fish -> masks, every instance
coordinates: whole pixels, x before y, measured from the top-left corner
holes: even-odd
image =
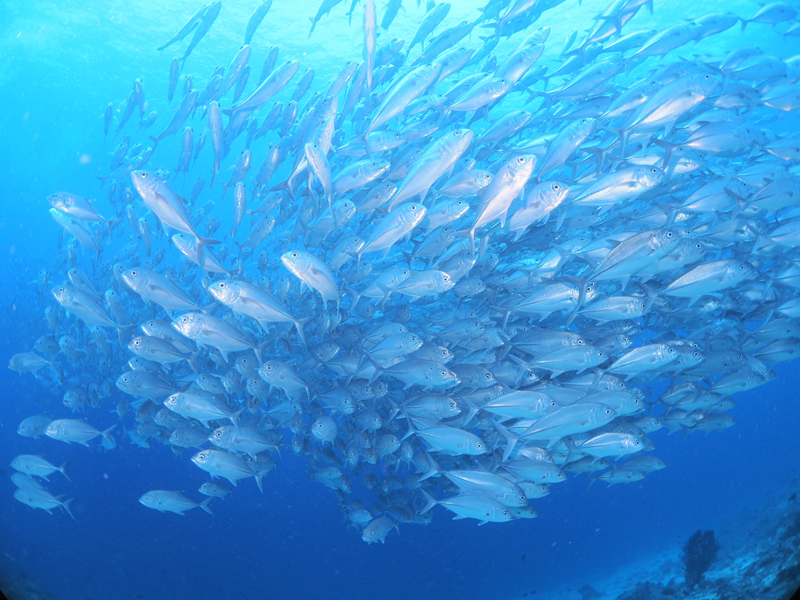
[[[198,26],[202,21],[205,14],[211,6],[210,4],[205,4],[192,15],[176,34],[164,44],[156,49],[162,51],[171,45],[182,40]]]
[[[71,461],[67,461],[59,467],[56,467],[40,456],[32,455],[18,455],[11,461],[10,466],[19,472],[27,475],[34,476],[49,481],[48,476],[55,472],[59,472],[68,480],[70,480],[67,469]],[[48,427],[44,427],[45,434]]]
[[[106,193],[98,195],[79,172],[45,197],[58,237],[35,236],[40,252],[25,254],[26,280],[13,302],[44,318],[16,324],[9,367],[55,405],[31,407],[17,430],[33,448],[44,437],[116,451],[112,433],[118,425],[138,452],[170,445],[181,469],[192,463],[216,479],[201,485],[202,504],[169,490],[150,490],[139,501],[150,508],[179,514],[228,495],[238,481],[253,477],[258,488],[289,452],[305,465],[314,484],[330,489],[347,522],[366,543],[390,543],[392,530],[438,518],[441,508],[483,524],[549,515],[540,497],[573,493],[560,483],[582,476],[611,485],[655,480],[670,460],[656,456],[667,432],[716,435],[739,421],[731,416],[740,393],[766,386],[800,353],[800,270],[797,263],[800,144],[791,124],[800,108],[796,62],[786,50],[797,36],[795,7],[777,1],[743,14],[701,11],[656,21],[660,7],[639,0],[606,2],[596,14],[555,1],[490,2],[478,10],[430,2],[424,14],[366,0],[354,57],[323,47],[327,60],[276,46],[267,49],[257,82],[250,59],[272,2],[258,2],[236,24],[217,2],[201,7],[161,49],[191,38],[181,57],[164,61],[147,88],[168,91],[146,96],[142,77],[125,85],[123,98],[109,98],[94,135],[105,138],[114,122],[122,140],[107,153]],[[34,454],[14,458],[17,499],[37,509],[69,508],[71,501],[51,495],[38,482],[60,469]],[[211,50],[223,68],[200,64],[180,82],[180,69],[214,23],[238,36],[248,14],[242,46],[218,35]],[[785,32],[783,44],[767,50],[743,45],[743,28]],[[296,20],[316,27],[342,0],[324,0],[310,13],[295,6]],[[181,101],[157,136],[146,131],[177,94]],[[567,16],[572,34],[554,44],[548,24]],[[410,45],[386,31],[414,31]],[[101,407],[118,390],[116,409]],[[115,421],[104,432],[88,424]]]
[[[68,443],[77,443],[88,447],[88,441],[101,436],[112,448],[117,445],[111,434],[117,425],[113,425],[106,429],[101,431],[92,426],[83,420],[61,419],[57,419],[50,422],[45,431],[46,436],[56,440]]]
[[[62,500],[63,496],[56,497],[46,490],[42,489],[22,488],[18,488],[14,493],[14,498],[23,503],[35,509],[41,509],[51,514],[52,509],[59,507],[69,514],[73,519],[75,518],[70,509],[71,505],[75,499]]]
[[[258,5],[249,18],[246,26],[244,38],[244,44],[249,46],[256,31],[263,21],[272,6],[272,0],[265,0]]]
[[[183,516],[187,510],[199,507],[206,512],[213,515],[209,505],[213,497],[209,497],[200,503],[196,503],[187,498],[180,491],[154,490],[150,490],[142,495],[139,499],[139,502],[146,507],[157,510],[161,512],[171,512]]]
[[[220,13],[222,5],[222,1],[217,1],[210,5],[204,12],[199,22],[194,29],[194,33],[192,38],[183,55],[179,60],[182,67],[186,60],[194,49],[210,29]]]
[[[202,256],[204,246],[208,244],[217,244],[221,241],[199,236],[195,231],[188,213],[184,205],[185,201],[173,191],[165,181],[159,180],[156,174],[143,170],[131,172],[131,179],[146,205],[159,219],[164,227],[169,227],[190,235],[195,238],[198,256]]]

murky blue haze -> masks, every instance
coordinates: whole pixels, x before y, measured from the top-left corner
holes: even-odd
[[[348,527],[334,493],[309,479],[305,461],[285,445],[276,469],[265,478],[263,495],[250,480],[241,481],[230,498],[212,503],[214,517],[196,509],[182,517],[146,509],[136,500],[149,489],[183,490],[194,500],[207,475],[190,463],[191,449],[178,456],[167,445],[133,446],[118,427],[118,447],[108,452],[92,441],[91,448],[16,435],[20,420],[44,410],[50,417],[72,418],[60,398],[29,374],[0,371],[0,468],[11,474],[10,461],[18,454],[42,454],[56,466],[70,459],[71,482],[54,473],[48,489],[73,499],[74,521],[57,509],[52,516],[16,502],[10,478],[0,477],[0,572],[24,577],[58,599],[275,598],[343,598],[503,600],[524,596],[578,598],[578,589],[622,568],[679,547],[696,529],[713,529],[727,516],[747,508],[755,510],[796,479],[800,452],[800,376],[794,361],[778,365],[773,382],[735,397],[735,427],[707,434],[668,435],[665,429],[651,435],[657,453],[669,466],[639,482],[611,487],[575,475],[533,503],[540,518],[479,526],[472,520],[452,520],[446,509],[436,507],[429,525],[406,524],[388,536],[385,544],[365,544],[356,528]],[[47,332],[43,307],[54,304],[48,293],[39,297],[34,282],[41,267],[51,267],[62,234],[48,214],[47,195],[62,189],[98,199],[101,212],[109,206],[97,176],[108,174],[109,155],[120,139],[103,141],[102,111],[109,101],[119,107],[137,77],[144,81],[147,97],[160,116],[148,134],[157,134],[166,123],[168,70],[171,57],[182,53],[186,41],[161,53],[156,51],[200,5],[192,1],[42,1],[0,2],[0,158],[2,187],[0,191],[0,364]],[[334,8],[308,40],[308,22],[319,6],[311,0],[277,0],[252,41],[251,91],[269,45],[280,46],[280,59],[294,58],[317,71],[312,90],[322,90],[346,60],[362,60],[361,3],[348,27],[345,2]],[[218,20],[187,61],[183,73],[193,73],[198,89],[217,65],[226,66],[240,45],[246,22],[257,2],[225,0]],[[768,25],[755,23],[741,33],[738,26],[668,56],[723,55],[734,48],[757,45],[784,59],[800,53],[800,38],[777,36]],[[750,17],[759,6],[751,1],[656,0],[654,16],[643,9],[625,29],[664,28],[681,20],[721,9]],[[563,40],[574,30],[584,33],[608,2],[568,0],[536,22],[551,27],[546,58],[553,66]],[[425,9],[408,0],[385,36],[412,38]],[[147,168],[173,170],[180,147],[180,134],[162,141]],[[114,407],[122,392],[118,392],[85,415],[101,430],[118,422]],[[446,24],[477,18],[476,3],[454,0]],[[211,152],[207,147],[180,191],[187,195],[195,178],[210,174]],[[797,130],[798,118],[791,115],[769,125],[774,132]],[[512,51],[524,33],[498,45],[497,55]],[[230,193],[218,215],[229,230]],[[263,142],[254,147],[254,166],[260,162]],[[136,113],[125,132],[136,130]],[[477,29],[467,43],[478,46]]]

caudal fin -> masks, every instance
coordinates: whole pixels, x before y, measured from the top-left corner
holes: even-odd
[[[58,469],[58,471],[69,481],[71,481],[71,479],[67,472],[67,469],[71,462],[70,460],[66,460]]]
[[[76,520],[70,508],[70,507],[74,501],[74,498],[71,498],[64,501],[61,503],[61,507],[65,510],[73,520]]]
[[[430,511],[435,505],[436,507],[437,501],[433,497],[424,490],[421,491],[426,501],[426,504],[421,511],[420,514],[423,514]]]
[[[213,497],[209,497],[197,506],[199,506],[199,507],[209,514],[213,515],[214,514],[211,510],[209,506],[211,501],[213,500]]]
[[[203,250],[206,245],[213,245],[223,243],[219,240],[208,238],[204,238],[199,236],[195,233],[196,245],[196,254],[198,262],[202,262]]]
[[[110,448],[116,447],[116,443],[115,439],[111,436],[111,432],[115,429],[116,425],[112,425],[112,426],[102,432],[102,436],[110,446]]]

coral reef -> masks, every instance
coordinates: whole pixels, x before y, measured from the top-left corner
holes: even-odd
[[[630,565],[607,578],[587,583],[572,593],[541,594],[543,600],[577,599],[584,600],[789,600],[800,587],[800,504],[797,480],[754,507],[750,507],[715,524],[715,531],[697,531],[682,546]]]
[[[701,531],[697,530],[689,539],[683,547],[682,559],[685,571],[685,581],[688,588],[693,590],[700,582],[711,564],[716,560],[720,547],[712,530]]]

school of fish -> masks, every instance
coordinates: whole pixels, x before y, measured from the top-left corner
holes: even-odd
[[[203,6],[159,49],[185,47],[169,64],[168,98],[149,97],[138,78],[125,100],[107,105],[103,134],[117,143],[102,178],[104,200],[94,200],[101,182],[46,198],[63,235],[36,283],[47,331],[11,359],[9,369],[34,375],[43,389],[64,399],[58,414],[35,414],[18,425],[19,435],[52,440],[114,449],[118,439],[143,448],[169,444],[187,465],[210,475],[196,501],[170,488],[142,490],[141,505],[179,514],[225,497],[236,484],[259,486],[287,451],[305,457],[312,479],[335,491],[346,518],[368,543],[381,541],[402,523],[429,523],[434,506],[482,523],[537,517],[536,500],[579,474],[611,485],[641,480],[667,465],[653,454],[655,431],[706,432],[732,427],[733,395],[771,382],[774,366],[800,355],[800,134],[800,20],[791,2],[772,2],[745,14],[699,12],[660,30],[626,26],[653,24],[653,0],[617,0],[564,42],[549,40],[551,9],[581,10],[573,0],[488,0],[472,21],[450,22],[448,2],[403,7],[419,27],[410,44],[389,34],[402,1],[352,0],[348,15],[363,34],[362,54],[345,63],[330,81],[315,79],[313,67],[270,47],[263,66],[250,63],[251,46],[265,50],[272,0],[258,4],[228,67],[192,74],[190,55],[225,12],[220,1]],[[41,481],[66,471],[34,452],[14,458],[16,499],[36,509],[69,511],[72,500],[52,494]],[[799,50],[792,59],[745,45],[696,56],[694,43],[747,28],[772,28],[776,41]],[[324,0],[310,24],[312,33],[343,0]]]

